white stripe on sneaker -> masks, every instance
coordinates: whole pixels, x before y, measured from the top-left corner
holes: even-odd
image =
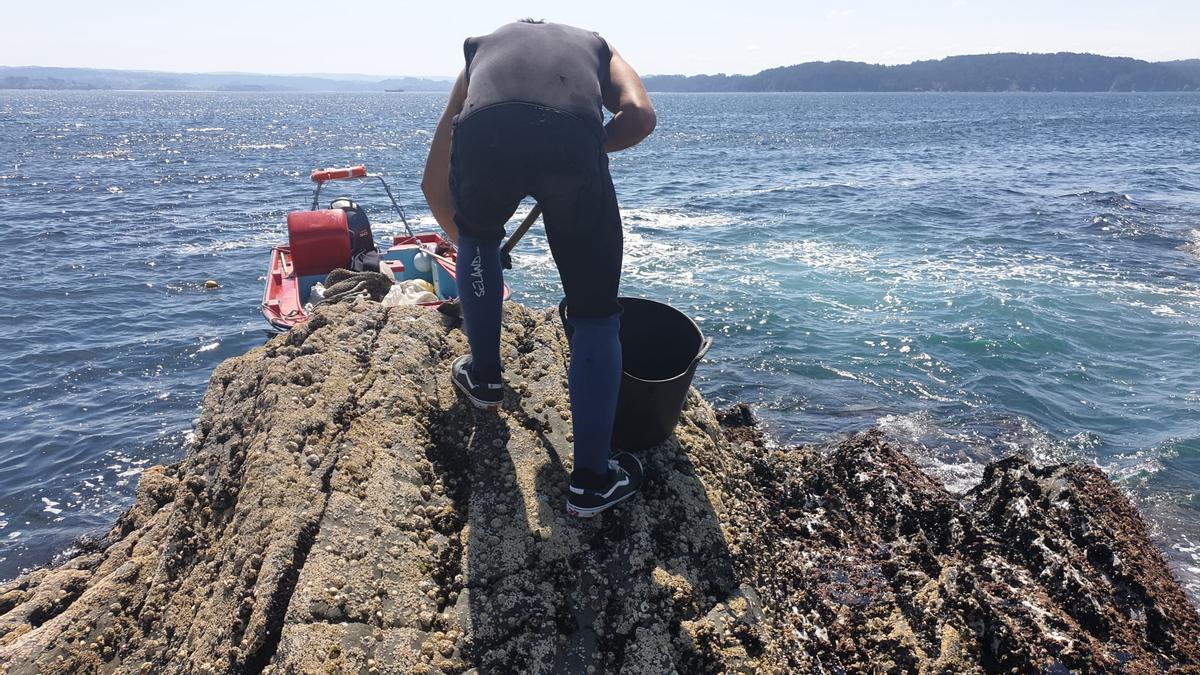
[[[601,496],[606,499],[610,497],[618,488],[626,486],[630,484],[630,480],[627,473],[624,478],[620,481],[618,481],[605,493]]]
[[[597,491],[593,491],[599,496],[606,499],[610,497],[618,488],[626,486],[631,482],[627,473],[626,473],[622,479],[616,482],[604,493],[600,493]],[[583,495],[587,493],[584,489],[570,485],[569,490],[574,494]]]

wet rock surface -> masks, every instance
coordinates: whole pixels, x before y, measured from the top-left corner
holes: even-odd
[[[465,337],[428,310],[355,301],[321,309],[309,323],[215,369],[192,446],[179,464],[146,470],[134,505],[99,543],[59,567],[37,570],[0,587],[0,668],[11,673],[831,672],[1200,672],[1200,620],[1151,543],[1136,510],[1095,468],[1077,466],[1035,468],[1016,457],[990,466],[978,489],[953,497],[894,448],[868,432],[829,451],[771,448],[763,441],[746,407],[717,415],[692,391],[675,438],[644,452],[648,481],[641,496],[593,520],[570,519],[563,510],[571,444],[565,369],[567,346],[555,313],[507,305],[505,323],[506,399],[499,414],[477,413],[455,395],[447,376],[451,359],[467,350]]]

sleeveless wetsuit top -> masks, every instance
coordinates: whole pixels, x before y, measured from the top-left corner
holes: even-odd
[[[469,38],[464,43],[466,66],[467,96],[459,118],[464,119],[484,108],[505,103],[528,103],[571,114],[599,128],[603,128],[602,89],[608,82],[611,54],[606,42],[595,33],[561,24],[510,23],[485,36]]]

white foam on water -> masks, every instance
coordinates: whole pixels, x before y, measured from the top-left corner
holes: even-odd
[[[205,242],[191,242],[179,244],[165,249],[165,253],[184,256],[207,255],[249,248],[264,248],[262,268],[266,268],[266,256],[270,247],[280,244],[286,243],[287,235],[282,229],[284,220],[280,220],[281,231],[262,230],[249,237],[241,237],[223,238],[215,241]]]
[[[1011,283],[1020,282],[1091,291],[1109,302],[1146,309],[1157,317],[1174,318],[1200,309],[1200,285],[1135,278],[1125,271],[1101,264],[1085,267],[1076,262],[1051,255],[976,250],[953,256],[885,257],[878,252],[842,243],[806,239],[781,242],[746,254],[748,265],[766,261],[797,263],[814,270],[840,272],[863,277],[864,282],[911,285],[927,296],[944,287],[951,298],[965,291],[974,290],[1000,295],[1007,300]],[[652,229],[683,230],[727,225],[735,219],[730,214],[689,212],[682,210],[645,208],[623,210],[626,227],[626,276],[649,283],[674,281],[685,286],[700,284],[705,270],[720,268],[710,249],[635,231],[640,224]],[[767,268],[752,281],[762,287],[781,288],[788,274]],[[882,306],[903,310],[909,303],[894,287],[882,300]],[[409,219],[415,230],[438,230],[435,219],[422,213]],[[378,233],[404,234],[400,222],[379,222],[374,226]],[[524,248],[520,255],[532,262],[551,259],[541,238],[542,250],[535,254]],[[739,263],[737,250],[724,253],[724,268]],[[510,222],[510,230],[529,212],[521,210]],[[844,307],[857,312],[862,308]]]
[[[44,505],[43,511],[55,515],[61,514],[63,510],[59,508],[60,502],[54,501],[42,496],[41,500]]]
[[[950,441],[963,442],[970,440],[948,434],[938,426],[931,414],[925,411],[885,416],[876,420],[876,425],[888,440],[898,443],[925,473],[938,480],[952,493],[963,493],[978,484],[982,477],[985,464],[968,458],[953,458],[949,452],[938,448],[939,444],[943,445]]]
[[[681,271],[690,272],[691,283],[685,284],[691,286],[697,285],[696,277],[703,277],[707,272],[726,269],[727,265],[705,253],[701,247],[690,243],[670,242],[654,236],[631,232],[625,234],[625,261],[622,272],[624,278],[634,279],[654,285],[659,283],[685,286]]]
[[[1180,307],[1200,308],[1200,285],[1167,280],[1160,283],[1133,276],[1126,270],[1103,263],[1091,263],[1087,265],[1050,254],[1014,253],[1001,250],[968,250],[949,255],[883,257],[880,253],[846,244],[812,240],[782,241],[760,252],[774,260],[799,262],[815,269],[834,269],[863,277],[872,282],[893,282],[909,284],[927,291],[940,286],[959,292],[969,289],[985,289],[991,292],[1004,292],[1012,282],[1038,283],[1064,288],[1092,290],[1116,302],[1145,302],[1145,295],[1158,296],[1156,307],[1168,306],[1177,312]],[[1200,230],[1193,230],[1197,245],[1200,254]]]
[[[1174,282],[1155,283],[1132,277],[1126,271],[1101,264],[1093,264],[1086,268],[1069,260],[1047,255],[1024,255],[1007,259],[980,252],[973,258],[963,259],[934,257],[911,260],[890,261],[877,268],[877,272],[894,273],[900,281],[926,285],[932,280],[944,281],[955,290],[978,288],[995,289],[1013,282],[1033,282],[1074,289],[1090,290],[1111,301],[1128,306],[1145,301],[1143,295],[1158,296],[1157,306],[1169,306],[1176,310],[1183,308],[1200,308],[1200,285]]]
[[[1014,454],[1021,454],[1036,466],[1045,466],[1083,458],[1087,447],[1097,441],[1092,435],[1080,434],[1068,441],[1060,441],[1021,416],[1007,415],[995,418],[963,418],[942,422],[927,410],[908,413],[882,416],[875,423],[888,439],[902,446],[923,471],[942,482],[948,491],[959,495],[978,485],[987,464]]]
[[[1142,492],[1141,487],[1151,480],[1153,476],[1165,468],[1164,462],[1177,456],[1178,452],[1173,441],[1167,441],[1156,446],[1110,456],[1104,462],[1097,462],[1097,466],[1116,483],[1132,493]]]
[[[729,225],[733,220],[729,214],[721,213],[692,213],[670,209],[647,208],[622,209],[621,213],[623,224],[626,228],[642,226],[662,230],[684,230]]]
[[[1185,251],[1197,256],[1200,257],[1200,228],[1190,228],[1186,234],[1186,235],[1190,242],[1184,244],[1181,248]]]
[[[110,159],[129,160],[133,159],[132,154],[128,149],[113,149],[106,151],[80,152],[75,155],[75,159]]]
[[[758,188],[753,188],[722,190],[706,193],[711,196],[729,198],[752,197],[768,194],[800,192],[806,190],[820,190],[837,189],[858,190],[864,187],[864,183],[853,181],[825,181],[813,180],[811,181],[801,181],[785,185],[777,185]]]
[[[798,262],[809,267],[817,269],[834,269],[859,274],[866,273],[877,265],[877,257],[870,252],[847,245],[811,240],[780,242],[781,244],[767,248],[766,254],[770,259],[778,261]]]

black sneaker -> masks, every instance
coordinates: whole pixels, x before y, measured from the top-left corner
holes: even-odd
[[[458,358],[453,362],[451,380],[455,387],[460,391],[478,408],[486,410],[495,410],[499,408],[503,398],[503,383],[493,383],[477,382],[470,371],[471,358],[469,354]]]
[[[566,510],[568,514],[579,517],[590,517],[600,513],[633,496],[640,489],[643,479],[643,469],[639,460],[632,454],[623,452],[615,455],[608,462],[609,470],[607,478],[601,481],[601,485],[589,487],[579,485],[581,481],[578,476],[573,475],[567,498]]]

